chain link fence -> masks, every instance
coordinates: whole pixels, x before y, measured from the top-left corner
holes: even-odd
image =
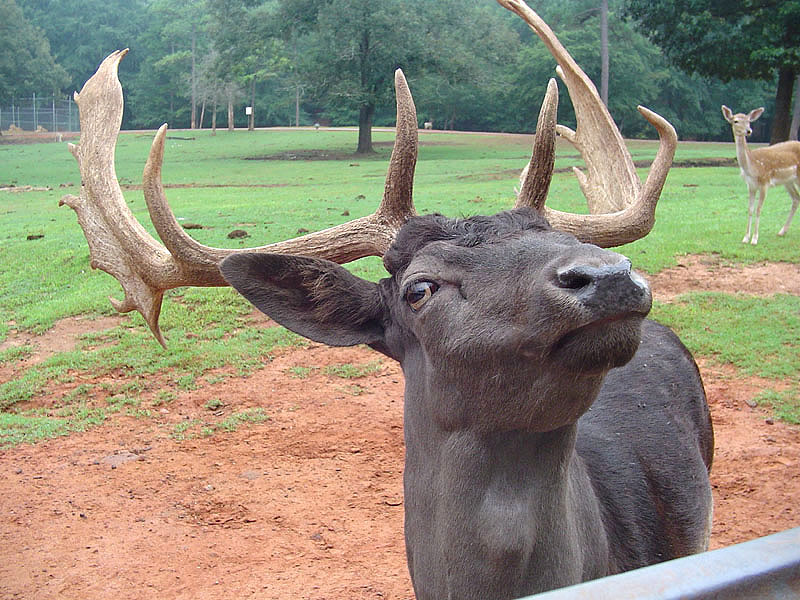
[[[72,97],[40,96],[35,95],[29,98],[13,99],[10,105],[0,106],[0,130],[5,131],[19,129],[26,131],[75,132],[79,131],[78,109]]]

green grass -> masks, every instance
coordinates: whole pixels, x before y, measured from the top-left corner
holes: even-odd
[[[705,357],[719,364],[732,364],[741,375],[762,377],[788,387],[782,391],[766,390],[755,399],[757,403],[771,408],[777,418],[790,423],[800,424],[800,297],[780,293],[765,299],[741,294],[733,295],[718,293],[690,293],[669,304],[656,304],[652,315],[655,319],[671,327],[694,355]]]
[[[800,425],[800,386],[795,385],[793,389],[781,391],[771,390],[766,390],[755,397],[757,404],[767,406],[773,410],[775,417],[790,424]]]
[[[182,441],[202,437],[209,437],[221,433],[228,433],[236,431],[243,426],[264,423],[270,418],[262,408],[253,408],[234,413],[216,422],[203,422],[199,419],[189,419],[172,426],[171,437],[177,441]]]
[[[66,435],[102,424],[107,418],[107,412],[100,408],[92,408],[85,405],[79,405],[71,408],[63,407],[57,416],[44,416],[30,412],[26,414],[17,414],[5,412],[0,412],[0,448],[5,448],[24,443],[33,443],[43,440]]]
[[[252,132],[174,132],[168,136],[163,177],[175,216],[204,226],[188,232],[204,244],[222,247],[260,245],[295,236],[300,228],[316,230],[373,212],[380,201],[393,133],[374,132],[379,152],[368,158],[353,155],[357,132],[272,130]],[[281,328],[260,329],[248,325],[249,304],[228,289],[179,289],[166,295],[160,323],[170,346],[165,352],[154,340],[138,314],[118,326],[85,336],[76,350],[55,355],[0,382],[0,415],[12,419],[1,422],[0,431],[21,431],[20,419],[29,418],[33,438],[14,433],[18,441],[71,432],[83,426],[76,415],[14,414],[21,402],[38,399],[53,383],[65,383],[88,373],[102,377],[113,372],[132,380],[139,389],[116,392],[125,398],[157,393],[151,407],[166,405],[184,390],[196,389],[220,379],[209,371],[232,368],[243,375],[265,363],[274,347],[305,343]],[[0,185],[50,186],[51,191],[0,194],[0,344],[17,330],[42,334],[63,318],[76,315],[99,316],[114,313],[106,297],[122,298],[119,284],[107,274],[89,268],[89,249],[72,210],[57,205],[62,194],[79,192],[79,171],[65,144],[47,143],[28,145],[0,145]],[[790,199],[783,189],[771,189],[764,208],[759,246],[741,245],[746,223],[746,190],[736,167],[673,168],[658,204],[656,227],[646,238],[621,248],[639,269],[653,273],[673,265],[686,253],[713,254],[732,264],[771,260],[800,263],[800,222],[783,239],[774,235],[786,219]],[[694,352],[768,378],[785,379],[800,371],[797,349],[797,298],[779,296],[759,300],[721,295],[691,295],[674,305],[658,305],[653,315],[676,328]],[[415,204],[419,213],[440,212],[453,217],[493,213],[511,207],[518,173],[530,155],[529,140],[521,136],[490,136],[437,133],[422,135],[415,181]],[[585,212],[585,203],[573,174],[562,170],[582,163],[576,151],[560,142],[549,204],[561,210]],[[122,184],[138,184],[153,135],[144,133],[122,133],[116,151],[117,176]],[[680,143],[675,161],[736,156],[733,144]],[[146,229],[154,234],[140,190],[125,188],[125,201]],[[355,274],[375,280],[386,275],[378,258],[366,258],[348,265]],[[0,349],[0,366],[17,364],[34,351],[32,345]],[[330,154],[332,160],[251,159],[312,150]],[[634,160],[651,160],[657,150],[656,142],[632,141],[630,147]],[[346,379],[356,378],[364,365],[341,365],[328,373]],[[93,391],[85,389],[75,397],[60,399],[63,407],[78,407]],[[84,418],[84,423],[102,422],[112,405]],[[233,229],[245,229],[251,236],[245,240],[229,240],[226,235]],[[145,416],[149,408],[139,403],[118,408]],[[299,367],[288,376],[309,377],[312,367]]]
[[[293,366],[286,369],[285,373],[290,377],[297,379],[307,379],[316,369],[316,367],[297,366]]]
[[[379,360],[365,364],[359,365],[348,364],[328,365],[323,370],[324,373],[330,375],[346,379],[355,379],[372,375],[380,371],[382,364]]]
[[[800,383],[798,360],[800,353],[800,297],[784,294],[763,298],[741,294],[703,293],[685,294],[675,302],[656,305],[652,316],[673,329],[693,353],[712,358],[715,362],[735,365],[741,373],[770,379],[793,380]]]

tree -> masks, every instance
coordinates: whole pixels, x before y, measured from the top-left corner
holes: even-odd
[[[252,130],[255,126],[256,98],[257,85],[274,77],[288,61],[282,42],[273,35],[274,2],[260,2],[256,0],[207,0],[211,20],[209,28],[214,47],[218,51],[217,74],[220,79],[230,83],[229,89],[240,86],[249,88],[251,110],[248,121],[248,129]],[[232,125],[232,106],[229,102],[229,126]],[[229,95],[229,101],[233,99],[235,95]]]
[[[153,0],[148,9],[149,14],[157,18],[160,25],[160,35],[168,45],[170,52],[159,60],[155,65],[175,70],[179,82],[187,91],[186,95],[190,101],[190,128],[195,129],[198,121],[197,108],[199,100],[198,82],[199,78],[198,65],[200,58],[208,53],[207,37],[204,33],[206,17],[204,10],[205,0]]]
[[[69,77],[64,68],[57,64],[50,52],[50,45],[43,32],[28,21],[14,0],[0,0],[0,100],[6,101],[19,96],[46,92],[59,93],[68,85]]]
[[[476,3],[472,0],[435,0],[424,5],[422,29],[419,34],[425,41],[425,54],[420,57],[421,74],[412,81],[414,95],[420,117],[426,121],[433,121],[436,128],[481,130],[504,129],[512,126],[503,103],[509,80],[508,64],[516,57],[519,50],[519,36],[509,25],[510,13],[495,3]]]
[[[310,49],[314,59],[306,62],[305,79],[313,93],[313,101],[325,101],[333,110],[357,111],[359,128],[357,153],[373,152],[371,134],[376,108],[391,99],[393,72],[398,67],[402,67],[409,76],[419,65],[420,58],[424,53],[424,36],[419,33],[425,29],[421,25],[419,0],[384,0],[377,2],[366,0],[319,0],[310,4],[305,0],[281,0],[281,12],[289,14],[299,14],[312,8],[316,10],[311,28],[314,39]]]
[[[79,90],[104,58],[115,50],[130,48],[131,52],[121,64],[120,70],[123,81],[129,81],[138,70],[145,53],[136,46],[145,27],[145,0],[19,0],[18,4],[27,18],[35,25],[43,30],[49,41],[53,56],[58,63],[64,67],[69,75],[68,89]]]
[[[668,59],[687,72],[716,77],[726,81],[736,78],[743,79],[771,80],[777,75],[777,89],[775,95],[775,111],[770,139],[772,143],[788,139],[792,90],[796,77],[800,72],[800,0],[729,0],[725,3],[714,0],[627,0],[627,14],[637,20],[637,24],[646,35],[663,50]]]
[[[789,140],[798,140],[798,130],[800,130],[800,74],[799,74],[796,81],[792,117],[790,128]]]

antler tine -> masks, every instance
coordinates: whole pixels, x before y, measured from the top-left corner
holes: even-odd
[[[555,158],[555,144],[558,98],[558,89],[555,79],[550,79],[538,118],[531,159],[521,176],[522,184],[514,207],[529,206],[540,212],[543,211],[553,173]]]
[[[544,213],[551,226],[557,229],[571,233],[582,241],[605,247],[622,245],[642,238],[650,232],[655,222],[655,209],[677,146],[677,134],[673,126],[661,116],[642,106],[638,106],[639,113],[658,130],[660,141],[659,148],[644,185],[641,189],[637,201],[618,212],[606,214],[582,215],[557,211],[546,207]]]
[[[126,205],[114,170],[114,151],[121,124],[123,105],[122,89],[118,77],[118,64],[128,50],[111,53],[75,97],[79,107],[82,133],[80,143],[69,147],[78,162],[82,179],[81,196],[66,196],[59,202],[74,209],[89,244],[92,267],[104,270],[119,280],[126,294],[122,302],[110,300],[119,312],[138,310],[144,317],[158,341],[166,345],[158,323],[164,291],[181,286],[227,286],[216,265],[225,257],[236,252],[267,252],[315,256],[341,263],[372,255],[381,256],[388,248],[402,224],[415,213],[411,196],[417,149],[416,116],[413,100],[402,72],[395,74],[398,97],[398,138],[390,160],[383,200],[375,213],[316,233],[256,248],[240,249],[220,249],[203,245],[188,236],[175,218],[166,200],[161,175],[167,127],[163,125],[156,135],[143,173],[144,193],[153,224],[164,243],[160,244],[140,225]]]
[[[412,97],[403,73],[399,68],[395,75],[397,106],[397,133],[387,173],[383,199],[376,213],[337,226],[295,238],[255,248],[239,249],[221,249],[204,246],[186,234],[175,218],[167,202],[161,181],[161,173],[166,125],[162,125],[155,137],[143,176],[145,197],[154,226],[165,245],[174,257],[192,267],[200,281],[193,281],[190,285],[227,286],[217,267],[218,263],[228,255],[241,252],[263,252],[295,254],[325,258],[338,263],[345,263],[366,256],[381,256],[388,248],[402,224],[415,213],[412,197],[413,181],[418,145],[416,112]]]
[[[557,131],[578,149],[586,164],[587,173],[574,169],[592,216],[633,210],[638,216],[633,222],[621,216],[617,222],[617,238],[606,227],[611,225],[607,218],[596,219],[545,210],[561,227],[575,233],[579,238],[607,245],[618,245],[647,233],[655,220],[655,202],[651,193],[662,188],[678,142],[670,124],[650,111],[640,111],[656,127],[660,137],[660,146],[644,189],[620,133],[593,84],[570,55],[544,21],[522,0],[497,0],[499,4],[521,17],[541,39],[558,63],[557,72],[568,88],[575,110],[578,125],[575,131],[559,125]],[[638,226],[633,231],[625,232],[620,227],[644,221],[649,223],[648,227]],[[659,124],[650,119],[652,115],[656,116]]]
[[[401,69],[396,69],[395,74],[395,81],[397,116],[395,141],[387,174],[382,203],[377,212],[398,231],[409,217],[416,214],[413,204],[413,179],[417,157],[418,145],[418,125],[415,104],[405,77]]]

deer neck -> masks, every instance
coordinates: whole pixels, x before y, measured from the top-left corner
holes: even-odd
[[[754,163],[745,135],[735,135],[735,142],[737,157],[737,161],[740,167],[742,174],[748,176],[754,176],[756,175]]]
[[[407,379],[405,411],[406,465],[404,477],[406,541],[409,565],[418,598],[512,598],[539,590],[563,586],[605,574],[608,567],[608,547],[596,495],[580,458],[575,454],[576,423],[541,433],[524,429],[490,432],[468,427],[443,426],[435,407],[454,400],[431,391],[427,378]],[[496,407],[504,404],[495,396]]]

